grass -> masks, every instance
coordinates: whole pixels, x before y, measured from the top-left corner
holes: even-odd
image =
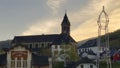
[[[56,62],[53,64],[53,68],[64,68],[64,65],[63,67],[64,63],[62,62]]]
[[[120,68],[120,62],[112,62],[112,68]],[[100,64],[100,68],[107,68],[107,64],[105,62],[101,62]]]

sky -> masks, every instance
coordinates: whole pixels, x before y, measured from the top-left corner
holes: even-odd
[[[5,40],[13,39],[14,37],[15,36],[30,35],[53,34],[60,34],[61,32],[61,23],[63,19],[65,12],[66,12],[71,24],[71,31],[70,33],[73,38],[77,41],[79,41],[90,38],[95,37],[98,35],[98,27],[97,23],[98,17],[101,11],[102,11],[102,7],[103,5],[105,6],[105,10],[107,13],[109,17],[110,22],[109,23],[109,32],[112,32],[116,30],[120,29],[120,0],[0,0],[0,41]]]

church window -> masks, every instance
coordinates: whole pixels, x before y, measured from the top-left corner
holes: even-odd
[[[35,46],[38,47],[39,46],[36,42]]]
[[[49,46],[50,46],[50,43],[46,44]]]
[[[30,45],[28,43],[27,47],[30,48]]]
[[[27,44],[27,47],[30,48],[31,47],[30,44]]]
[[[47,48],[49,46],[49,42],[46,42],[45,44],[45,48]]]
[[[93,65],[90,65],[90,68],[93,68]]]
[[[83,64],[82,66],[81,64],[81,68],[84,68]]]
[[[44,41],[44,49],[46,47],[46,43]]]
[[[29,45],[31,49],[32,45],[32,44]]]
[[[38,48],[41,48],[41,45],[39,43]]]
[[[44,47],[44,44],[42,42],[41,46]]]
[[[32,48],[35,48],[35,44],[34,45],[33,43]]]

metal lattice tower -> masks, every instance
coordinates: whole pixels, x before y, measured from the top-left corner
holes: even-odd
[[[109,19],[107,14],[104,9],[104,5],[103,8],[103,9],[98,18],[97,25],[98,23],[98,38],[97,42],[98,50],[98,57],[97,61],[98,59],[97,64],[98,68],[99,68],[100,60],[100,52],[102,51],[103,53],[103,50],[101,50],[101,46],[105,47],[104,48],[104,50],[105,56],[103,58],[105,59],[107,64],[107,68],[112,68],[111,64],[110,53],[109,42],[109,38],[108,29]],[[104,36],[101,40],[102,35],[104,35]],[[103,31],[104,34],[102,34]],[[104,41],[103,39],[104,37]],[[104,42],[104,43],[103,44],[103,42]]]

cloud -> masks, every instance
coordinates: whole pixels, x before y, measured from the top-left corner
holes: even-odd
[[[59,24],[57,20],[48,20],[44,21],[39,21],[35,23],[37,24],[33,24],[28,27],[28,29],[23,32],[22,35],[32,35],[41,34],[45,34],[56,33],[60,30],[59,29],[57,25]]]
[[[84,8],[80,9],[76,12],[71,12],[70,14],[72,21],[73,23],[74,21],[74,26],[71,34],[77,41],[82,40],[93,37],[95,37],[99,34],[96,33],[98,33],[97,29],[98,30],[97,20],[99,15],[102,10],[102,6],[104,5],[105,6],[105,10],[109,16],[110,20],[109,25],[109,32],[112,32],[118,29],[120,29],[120,25],[119,21],[120,23],[119,17],[120,19],[120,12],[119,14],[120,10],[120,2],[119,2],[112,0],[101,0],[103,1],[99,0],[101,1],[96,0],[92,0],[87,4],[89,5],[85,5]],[[116,5],[111,5],[114,3]]]
[[[47,4],[52,10],[54,14],[56,14],[61,6],[63,4],[68,0],[47,0]]]
[[[105,6],[105,10],[107,13],[109,17],[110,22],[109,23],[109,32],[112,32],[118,29],[120,29],[120,19],[119,21],[120,15],[120,1],[118,2],[119,1],[109,0],[93,0],[89,1],[87,5],[84,5],[84,7],[74,11],[69,11],[68,16],[69,19],[71,23],[71,36],[77,41],[78,41],[90,38],[95,37],[99,34],[97,34],[98,32],[98,27],[97,23],[98,17],[101,11],[102,11],[102,7],[103,5]],[[53,33],[58,33],[59,30],[60,32],[60,23],[62,22],[56,19],[52,19],[48,20],[47,19],[43,21],[34,22],[37,24],[34,24],[28,27],[29,28],[22,33],[24,35],[41,34],[45,33],[46,34],[51,33],[55,34]],[[60,7],[66,0],[48,0],[47,2],[48,6],[52,9],[54,13],[56,13]]]

